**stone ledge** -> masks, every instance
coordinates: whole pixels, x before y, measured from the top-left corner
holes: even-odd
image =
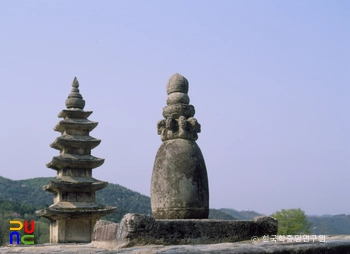
[[[277,220],[264,216],[255,218],[251,221],[229,221],[201,219],[175,220],[156,220],[152,217],[144,215],[134,214],[126,214],[121,221],[120,224],[103,221],[98,221],[95,226],[93,240],[97,242],[115,242],[116,248],[125,248],[134,246],[149,245],[166,245],[201,244],[209,244],[229,242],[234,242],[251,239],[254,236],[272,235],[277,233]]]
[[[4,247],[0,248],[0,253],[37,253],[41,254],[54,253],[64,253],[68,254],[72,253],[90,253],[92,254],[99,253],[146,254],[179,254],[186,253],[199,254],[208,253],[233,254],[245,254],[247,253],[262,254],[270,253],[275,254],[319,254],[350,254],[350,235],[345,236],[326,236],[326,243],[289,243],[259,242],[254,244],[250,241],[231,243],[210,244],[202,245],[187,245],[165,246],[158,245],[156,246],[137,246],[129,248],[119,249],[114,249],[102,242],[96,242],[89,244],[49,244],[17,246]]]

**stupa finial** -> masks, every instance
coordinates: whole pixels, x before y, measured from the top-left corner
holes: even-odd
[[[177,73],[172,75],[168,81],[166,87],[166,91],[168,95],[166,103],[168,105],[163,108],[163,115],[165,119],[160,120],[157,125],[158,133],[161,137],[162,142],[163,141],[180,138],[184,139],[197,140],[198,136],[197,133],[201,132],[200,125],[197,120],[193,117],[195,113],[195,109],[193,105],[190,105],[190,99],[188,95],[189,83],[187,79],[183,76]]]
[[[170,77],[166,86],[166,90],[168,95],[175,92],[178,92],[187,94],[188,92],[189,85],[188,84],[188,80],[183,76],[177,73]]]
[[[85,103],[85,101],[79,91],[79,83],[76,77],[75,77],[72,83],[72,88],[71,92],[68,97],[68,98],[65,103],[66,103],[67,110],[68,109],[84,109]]]

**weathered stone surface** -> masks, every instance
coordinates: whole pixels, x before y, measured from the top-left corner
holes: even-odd
[[[209,197],[208,182],[206,168],[203,156],[199,147],[194,141],[183,139],[174,139],[163,142],[157,153],[152,176],[151,195],[152,214],[155,219],[189,219],[208,218]]]
[[[151,183],[151,198],[152,214],[155,219],[207,219],[209,212],[209,192],[207,172],[203,156],[201,151],[195,141],[199,138],[197,134],[201,131],[201,127],[197,120],[194,118],[195,110],[193,106],[188,104],[190,100],[187,94],[188,90],[188,80],[179,74],[174,74],[169,80],[166,86],[166,90],[168,95],[167,102],[167,106],[163,108],[163,115],[165,119],[160,120],[157,124],[157,130],[163,142],[158,151],[155,160]]]
[[[78,81],[75,77],[72,86],[72,90],[66,102],[67,109],[61,111],[59,115],[63,120],[58,123],[54,129],[62,134],[51,145],[51,147],[60,151],[60,155],[53,157],[51,162],[46,166],[57,171],[56,179],[50,181],[43,189],[54,194],[54,204],[47,208],[36,212],[37,216],[42,216],[50,219],[50,242],[54,243],[85,242],[91,242],[92,239],[93,229],[97,219],[115,211],[116,208],[95,204],[95,191],[106,187],[108,183],[92,178],[92,169],[104,164],[104,159],[98,158],[91,155],[91,150],[100,144],[100,140],[89,136],[89,132],[95,128],[98,123],[86,119],[92,112],[83,110],[85,103],[78,89],[79,85]]]
[[[101,242],[113,242],[115,238],[116,247],[121,248],[144,245],[170,245],[193,244],[209,244],[227,242],[235,242],[249,239],[253,236],[273,235],[277,233],[277,221],[270,217],[261,217],[258,219],[250,221],[232,221],[210,220],[206,219],[200,220],[196,219],[176,220],[156,220],[152,217],[144,215],[134,214],[126,214],[119,224],[102,222],[98,223],[95,227],[94,241]],[[109,234],[116,234],[116,237]]]
[[[166,102],[168,106],[169,105],[170,105],[178,103],[189,104],[190,100],[189,96],[187,94],[178,92],[174,92],[174,93],[169,94]]]
[[[254,218],[253,221],[256,222],[258,230],[256,234],[257,236],[262,235],[267,235],[266,231],[267,232],[275,232],[277,233],[278,224],[277,220],[267,216],[260,216]],[[271,233],[268,235],[273,235],[273,233]]]
[[[296,243],[266,242],[268,243],[260,242],[254,244],[250,241],[231,243],[226,243],[202,245],[188,245],[164,246],[160,245],[156,246],[138,246],[122,249],[117,249],[108,243],[102,242],[94,242],[90,244],[50,244],[10,246],[0,248],[0,253],[38,253],[42,254],[53,253],[64,253],[68,254],[73,253],[88,253],[92,254],[97,253],[111,253],[134,254],[180,254],[184,253],[201,254],[205,253],[212,254],[246,254],[250,253],[259,254],[267,254],[265,253],[277,254],[350,254],[350,236],[326,236],[326,243]]]
[[[93,241],[103,241],[108,242],[110,241],[116,243],[117,237],[118,228],[119,224],[108,221],[102,220],[98,220],[94,228]]]
[[[187,94],[189,89],[188,79],[177,73],[173,75],[172,75],[168,81],[167,85],[166,86],[166,91],[168,95],[172,93],[178,92]]]
[[[79,83],[76,77],[75,77],[72,84],[72,90],[68,97],[66,101],[66,107],[69,109],[83,109],[85,106],[85,101],[84,101],[82,96],[79,92],[78,86],[79,88]]]
[[[195,110],[194,106],[185,104],[183,103],[176,103],[178,104],[173,104],[165,106],[163,109],[162,115],[166,118],[171,117],[178,119],[180,116],[184,116],[186,118],[193,117],[195,114]]]

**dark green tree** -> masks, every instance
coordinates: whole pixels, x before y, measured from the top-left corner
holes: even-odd
[[[311,232],[310,228],[312,224],[311,223],[307,221],[304,211],[299,208],[297,209],[283,209],[272,214],[269,216],[276,218],[278,221],[278,234],[281,235],[287,235],[306,234],[310,234]]]
[[[6,234],[5,233],[5,223],[2,215],[0,213],[0,246],[4,245],[5,239],[4,239]]]

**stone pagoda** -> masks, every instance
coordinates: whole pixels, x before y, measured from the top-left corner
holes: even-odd
[[[43,189],[54,194],[54,204],[47,208],[36,212],[37,216],[42,216],[47,218],[51,221],[50,228],[50,243],[68,243],[91,242],[94,226],[97,220],[101,217],[114,212],[117,208],[96,204],[95,199],[95,192],[106,187],[109,183],[97,180],[92,177],[92,169],[100,166],[104,163],[104,159],[98,158],[91,155],[91,150],[100,144],[101,140],[89,136],[89,133],[97,126],[98,122],[94,122],[87,119],[93,111],[84,111],[85,102],[78,89],[79,85],[78,81],[75,77],[72,86],[72,90],[65,103],[67,108],[61,111],[57,117],[63,118],[56,126],[54,130],[62,133],[51,145],[51,147],[60,151],[60,155],[53,158],[46,166],[57,171],[56,179],[50,181]]]
[[[189,104],[190,100],[188,94],[188,83],[187,79],[179,74],[174,74],[169,80],[166,86],[167,98],[167,105],[163,109],[163,114],[164,118],[157,123],[158,132],[163,142],[158,150],[155,160],[152,176],[151,185],[151,198],[152,216],[156,219],[207,219],[209,211],[209,193],[207,172],[205,162],[200,149],[196,142],[201,126],[194,117],[195,111],[194,107]]]

